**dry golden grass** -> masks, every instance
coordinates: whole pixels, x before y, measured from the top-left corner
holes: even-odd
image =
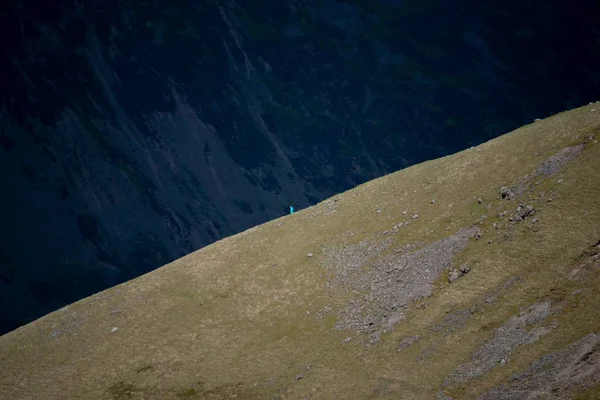
[[[141,277],[70,305],[0,338],[0,398],[5,399],[284,399],[357,399],[378,398],[401,399],[434,399],[444,381],[510,318],[527,305],[550,299],[555,312],[548,318],[556,327],[536,342],[518,347],[507,363],[464,385],[449,385],[445,391],[455,399],[470,399],[506,380],[543,355],[563,347],[589,333],[600,332],[600,274],[594,270],[583,281],[569,280],[570,272],[584,261],[591,246],[600,239],[600,145],[585,138],[591,132],[600,138],[600,104],[593,104],[531,124],[477,147],[440,159],[426,162],[367,183],[310,208],[254,228],[218,242]],[[329,284],[333,272],[327,268],[324,251],[370,240],[383,240],[382,232],[416,214],[420,216],[394,234],[386,234],[392,244],[368,261],[373,262],[410,243],[426,244],[447,237],[487,216],[478,226],[483,234],[481,240],[474,240],[454,259],[457,266],[468,262],[473,271],[451,284],[444,273],[434,284],[433,296],[411,303],[402,322],[381,335],[379,343],[367,346],[368,335],[335,329],[338,313],[357,294]],[[513,201],[500,199],[499,189],[534,171],[544,160],[566,147],[586,142],[584,152],[566,165],[556,176],[536,178],[532,189]],[[523,221],[509,228],[506,219],[498,230],[493,227],[499,211],[514,210],[521,199],[537,207],[538,224]],[[467,308],[475,308],[474,313],[454,331],[432,331],[448,314]],[[420,340],[400,352],[395,351],[403,338],[419,334]],[[587,399],[598,398],[598,386],[580,395]],[[504,282],[519,276],[516,284],[503,289]],[[498,299],[488,304],[483,297],[494,293]]]

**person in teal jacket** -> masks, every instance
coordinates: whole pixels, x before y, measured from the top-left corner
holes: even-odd
[[[290,208],[290,214],[293,214],[295,210],[293,206],[288,207]]]

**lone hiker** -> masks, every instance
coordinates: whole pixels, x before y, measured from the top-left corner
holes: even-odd
[[[293,206],[288,207],[290,208],[290,214],[293,214],[295,210]]]

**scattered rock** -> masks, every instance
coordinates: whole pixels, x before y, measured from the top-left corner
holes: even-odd
[[[534,215],[535,211],[534,206],[523,203],[520,203],[518,208],[517,208],[515,217],[513,218],[517,221],[521,221],[527,217]]]
[[[313,257],[315,255],[312,253],[307,253],[306,257],[309,258]]]
[[[420,216],[417,214],[416,214],[412,216],[412,219],[416,219]]]
[[[503,288],[506,289],[508,289],[512,287],[517,283],[521,281],[523,279],[519,276],[514,276],[509,279],[503,284]]]
[[[404,222],[400,222],[402,223],[399,223],[393,226],[391,230],[395,233],[397,233],[399,229],[403,226],[404,226]]]
[[[458,279],[461,275],[459,271],[455,269],[453,269],[450,273],[448,277],[448,280],[449,282],[453,282]]]
[[[350,343],[352,339],[352,337],[348,337],[342,342],[346,343]]]
[[[449,273],[448,280],[450,282],[452,282],[470,272],[471,269],[465,264],[458,269],[454,269]]]
[[[429,202],[432,204],[434,204],[436,200],[434,199],[433,199]]]
[[[507,199],[511,200],[516,197],[516,195],[512,190],[511,188],[504,186],[500,188],[501,198],[503,199]]]
[[[113,333],[117,331],[119,329],[116,327],[114,327],[111,329],[111,333]]]
[[[379,342],[380,340],[381,331],[380,333],[379,331],[372,334],[369,339],[369,345],[373,345]]]
[[[520,315],[511,317],[503,326],[495,330],[492,338],[484,343],[473,355],[471,361],[458,367],[452,376],[449,380],[463,384],[473,379],[483,376],[497,365],[499,360],[503,359],[508,362],[512,353],[520,346],[526,344],[530,344],[536,341],[541,337],[549,333],[553,326],[548,327],[536,326],[542,323],[551,314],[551,307],[549,302],[544,302],[535,304],[526,311],[520,313]]]
[[[421,350],[418,354],[415,359],[419,362],[423,362],[430,358],[431,356],[435,354],[435,344]]]
[[[561,350],[544,356],[529,366],[524,372],[514,375],[509,383],[499,385],[477,399],[481,400],[536,399],[561,399],[574,398],[579,394],[589,388],[594,387],[600,383],[600,334],[594,333],[584,337]]]
[[[374,258],[392,243],[374,242],[366,241],[350,247],[326,249],[324,253],[323,265],[335,273],[331,285],[339,286],[341,290],[355,290],[364,295],[356,295],[340,312],[336,327],[338,330],[353,329],[359,332],[371,333],[382,328],[390,328],[403,319],[406,309],[410,303],[422,298],[430,296],[433,290],[433,284],[444,271],[451,266],[455,255],[464,249],[475,232],[475,228],[468,228],[441,240],[425,245],[416,243],[408,245],[400,252],[393,252],[380,259]],[[371,268],[364,268],[367,264]]]
[[[535,223],[539,222],[539,218],[535,217],[537,218],[533,218],[531,221],[532,224],[537,224]]]
[[[462,309],[446,315],[442,321],[431,328],[431,332],[437,332],[441,333],[445,335],[452,332],[465,326],[471,316],[474,312],[474,309],[466,308],[468,309]]]
[[[61,336],[63,332],[59,329],[53,329],[49,336],[52,338],[55,338]]]
[[[303,375],[301,374],[299,374],[296,376],[296,380],[299,380],[303,379]]]
[[[578,145],[565,148],[556,154],[550,157],[542,163],[536,172],[537,175],[552,176],[559,172],[560,169],[569,162],[574,159],[582,153],[584,148],[583,144]]]
[[[321,319],[332,311],[332,307],[328,305],[326,305],[320,310],[316,313],[316,317],[317,319]]]
[[[477,199],[478,204],[482,204],[483,203],[483,199],[481,197]]]
[[[420,340],[421,336],[419,335],[415,335],[407,337],[406,337],[400,342],[396,351],[399,352],[411,346],[415,343]]]
[[[562,167],[581,154],[584,148],[583,144],[578,145],[565,148],[559,152],[545,160],[533,173],[522,177],[516,185],[510,186],[505,186],[501,187],[500,191],[502,199],[506,199],[511,200],[525,192],[529,184],[536,178],[540,176],[552,176],[559,172]]]

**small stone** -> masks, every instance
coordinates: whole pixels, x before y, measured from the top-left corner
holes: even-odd
[[[483,203],[483,199],[481,197],[477,199],[478,204],[482,204]]]
[[[403,211],[403,215],[406,215],[407,213],[407,211]]]
[[[296,377],[296,380],[300,380],[304,377],[303,376],[302,374],[298,374]]]
[[[556,183],[559,184],[563,182],[564,180],[563,179],[559,179],[559,181],[558,179]]]
[[[351,342],[352,338],[353,337],[348,337],[342,342],[347,343]]]
[[[498,362],[502,365],[504,365],[506,362],[507,361],[503,358]]]
[[[312,365],[310,364],[306,366],[306,370],[310,370],[312,367]]]
[[[119,329],[116,327],[114,327],[111,329],[111,333],[113,333],[117,331]]]
[[[452,282],[456,280],[461,276],[459,272],[455,269],[449,274],[448,279],[449,280],[447,281]]]
[[[538,122],[542,120],[540,118],[536,118],[535,117],[534,122]]]
[[[377,213],[381,213],[381,209],[377,209],[376,213],[377,211]]]
[[[436,200],[434,199],[433,199],[429,202],[432,204],[434,204]]]
[[[531,222],[533,223],[531,224],[537,224],[535,223],[539,222],[539,218],[535,217],[537,218],[533,218]]]
[[[412,219],[416,219],[420,216],[417,214],[416,214],[412,216]]]
[[[466,265],[462,265],[459,270],[460,270],[461,273],[466,274],[470,272],[470,268]]]
[[[306,257],[309,258],[313,257],[315,255],[312,253],[307,253]]]

